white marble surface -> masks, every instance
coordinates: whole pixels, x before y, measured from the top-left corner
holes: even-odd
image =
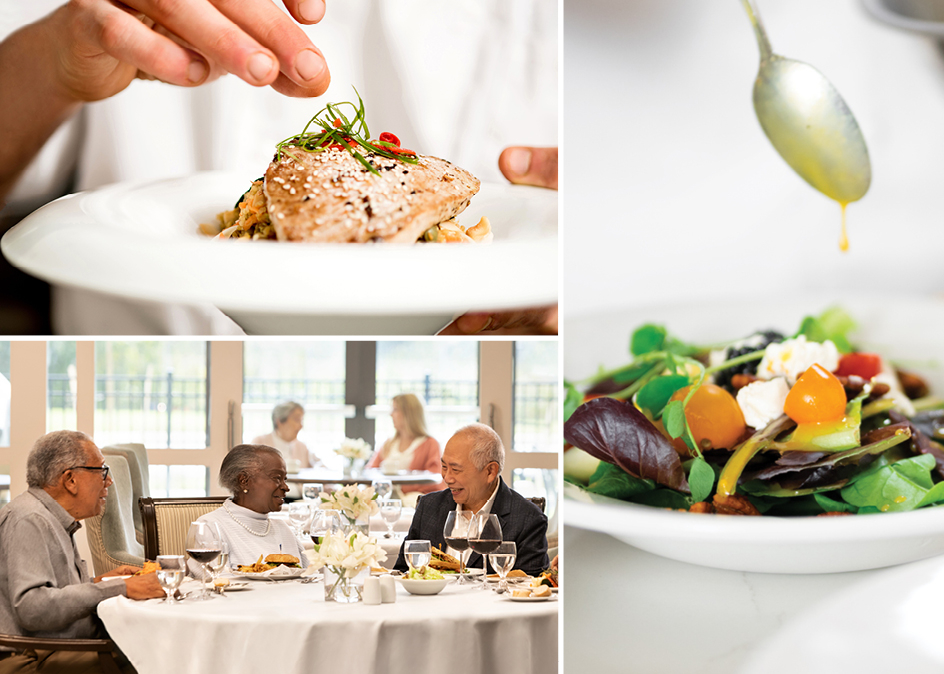
[[[944,288],[944,269],[937,261],[944,246],[941,197],[944,169],[944,60],[933,39],[885,27],[868,16],[857,0],[757,0],[775,52],[813,64],[835,84],[857,117],[869,147],[873,172],[872,188],[863,200],[849,206],[850,253],[838,252],[840,208],[796,176],[769,144],[754,115],[750,96],[758,64],[758,48],[741,3],[734,0],[584,0],[565,2],[564,17],[564,216],[567,244],[564,250],[565,334],[571,317],[616,307],[749,294],[772,301],[785,289],[940,293]]]
[[[564,614],[565,672],[617,671],[650,674],[696,671],[702,674],[731,674],[766,671],[747,667],[753,657],[761,661],[786,626],[803,619],[809,611],[826,605],[848,592],[906,567],[874,571],[816,575],[789,575],[746,573],[720,570],[683,563],[652,555],[624,544],[607,535],[568,527],[565,539],[566,610]],[[792,672],[804,671],[800,662],[794,661]],[[799,655],[802,643],[792,644]],[[875,615],[875,623],[885,619]]]

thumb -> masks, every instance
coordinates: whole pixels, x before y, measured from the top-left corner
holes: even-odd
[[[512,183],[539,186],[556,190],[558,186],[558,148],[509,147],[502,151],[499,160],[499,167],[504,176]]]

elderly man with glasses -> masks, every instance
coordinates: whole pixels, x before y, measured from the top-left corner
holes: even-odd
[[[138,570],[126,565],[94,579],[89,577],[85,561],[80,558],[73,536],[81,527],[80,520],[101,514],[111,480],[101,452],[87,434],[73,431],[57,431],[44,436],[36,442],[27,459],[27,491],[19,495],[0,511],[0,633],[49,638],[93,638],[105,636],[95,613],[97,604],[107,598],[121,594],[135,600],[163,596],[156,573],[100,583],[102,577],[128,575]],[[95,652],[35,652],[14,653],[0,650],[0,673],[20,671],[54,671],[87,672],[101,671]]]

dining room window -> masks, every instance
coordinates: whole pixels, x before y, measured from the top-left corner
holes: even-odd
[[[200,341],[98,341],[95,345],[95,438],[99,446],[125,442],[143,443],[148,449],[204,449],[208,446],[207,383],[208,366],[207,343]]]
[[[77,427],[76,404],[77,381],[76,372],[76,341],[48,341],[47,346],[47,387],[46,432],[63,429],[73,429]]]
[[[344,438],[346,416],[350,413],[345,404],[346,346],[344,341],[309,341],[303,342],[281,341],[246,341],[244,345],[244,363],[242,417],[242,441],[249,444],[254,438],[273,432],[272,411],[277,404],[291,400],[302,405],[305,411],[302,428],[297,439],[327,465],[340,468],[333,451]]]
[[[149,464],[149,486],[151,498],[184,497],[194,497],[207,496],[209,488],[209,471],[206,466],[196,465],[171,465]]]
[[[513,450],[517,452],[557,452],[560,445],[558,423],[559,416],[558,403],[559,396],[558,371],[558,345],[556,341],[517,341],[515,345],[514,355],[513,410]]]
[[[413,393],[424,403],[428,432],[439,442],[441,449],[458,427],[479,421],[479,343],[474,341],[431,342],[427,341],[378,341],[376,356],[376,403],[373,407],[376,421],[374,443],[376,449],[395,433],[390,415],[392,398],[398,394]]]

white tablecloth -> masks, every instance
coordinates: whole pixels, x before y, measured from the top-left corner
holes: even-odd
[[[485,674],[552,674],[558,671],[558,602],[518,603],[486,590],[448,585],[439,596],[411,596],[397,584],[397,603],[370,606],[362,604],[344,605],[324,602],[323,583],[250,581],[253,588],[203,602],[186,602],[175,607],[158,600],[138,602],[117,596],[100,604],[98,612],[110,635],[141,674],[167,674],[171,672],[204,672],[306,674],[314,670],[394,674]]]

